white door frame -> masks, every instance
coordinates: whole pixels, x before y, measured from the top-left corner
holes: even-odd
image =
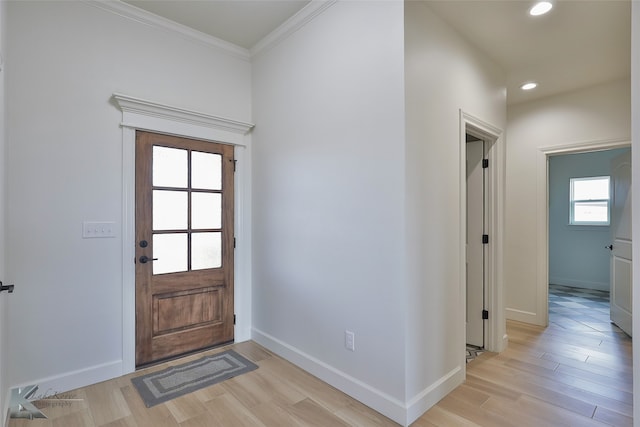
[[[590,141],[539,148],[536,161],[537,177],[537,221],[538,226],[537,235],[538,262],[537,269],[537,288],[536,313],[528,313],[527,319],[522,320],[542,326],[548,326],[548,292],[549,278],[548,265],[549,243],[548,239],[549,221],[548,215],[549,211],[548,201],[549,197],[549,157],[557,155],[581,153],[631,147],[631,142],[627,140],[600,140],[598,141]]]
[[[485,328],[485,347],[488,351],[500,352],[506,348],[507,343],[505,310],[504,304],[503,265],[504,196],[505,192],[505,151],[503,131],[496,127],[461,110],[460,111],[460,134],[459,138],[460,166],[460,204],[461,208],[460,237],[460,278],[466,278],[466,137],[467,133],[484,140],[488,147],[486,151],[489,162],[486,193],[487,233],[489,237],[487,252],[485,292],[485,308],[490,313]],[[460,313],[466,314],[466,281],[461,279],[461,306]],[[466,331],[463,335],[466,346]]]
[[[8,416],[10,394],[8,380],[8,337],[9,332],[8,305],[8,296],[5,291],[0,294],[0,426],[4,426]],[[0,281],[5,281],[4,285],[8,285],[5,267],[5,181],[4,172],[6,169],[4,151],[5,153],[4,120],[0,117],[0,146],[0,188]],[[4,98],[0,96],[0,115],[4,110]],[[0,79],[0,94],[4,87],[3,75]]]
[[[135,266],[133,261],[135,257],[135,135],[137,130],[142,130],[235,145],[234,154],[237,165],[234,188],[235,194],[235,234],[238,244],[236,248],[234,272],[234,312],[238,315],[234,332],[236,343],[251,339],[251,238],[250,184],[251,158],[251,137],[249,133],[255,125],[170,106],[116,93],[113,99],[122,112],[122,172],[123,176],[122,191],[122,336],[123,340],[122,373],[124,375],[135,371]]]
[[[5,103],[5,75],[2,57],[6,54],[6,13],[7,5],[3,0],[0,4],[0,281],[7,281],[5,259],[5,245],[6,181],[6,159],[5,154],[6,146],[5,113],[7,109]],[[8,380],[8,337],[9,333],[8,310],[8,296],[4,291],[0,296],[0,426],[4,426],[8,414],[10,394]]]

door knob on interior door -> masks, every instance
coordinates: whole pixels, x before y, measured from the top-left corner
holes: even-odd
[[[154,261],[159,259],[157,258],[148,258],[148,257],[144,255],[139,258],[139,262],[143,264],[148,262],[150,261]]]
[[[613,245],[611,244],[604,247],[607,249],[612,250],[613,250]]]

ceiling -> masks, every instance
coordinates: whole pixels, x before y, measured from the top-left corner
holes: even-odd
[[[122,0],[125,2],[191,28],[234,44],[244,48],[249,49],[309,3],[309,0]]]
[[[465,38],[501,66],[506,73],[508,103],[513,104],[630,76],[631,0],[557,0],[554,8],[547,15],[532,17],[527,14],[533,0],[426,0],[427,4]],[[310,2],[306,0],[124,0],[125,2],[210,35],[249,49]],[[538,82],[540,87],[525,93],[518,88],[522,83],[531,80]]]
[[[505,70],[507,78],[508,103],[512,104],[630,76],[631,38],[631,2],[627,0],[558,0],[552,10],[546,15],[535,17],[528,16],[528,10],[534,2],[525,0],[512,0],[492,1],[484,0],[452,1],[428,1],[434,11]],[[529,92],[520,91],[519,85],[532,79],[540,84],[537,89]]]

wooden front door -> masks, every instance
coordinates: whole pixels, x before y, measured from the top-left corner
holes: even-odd
[[[136,364],[137,366],[234,340],[233,294],[234,242],[233,212],[234,200],[234,163],[232,146],[145,132],[136,132]]]

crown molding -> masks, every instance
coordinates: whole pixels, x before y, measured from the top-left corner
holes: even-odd
[[[221,39],[214,37],[191,28],[154,14],[119,0],[83,0],[87,3],[93,6],[120,16],[152,27],[177,33],[189,39],[203,44],[244,60],[250,61],[250,52],[246,49]]]
[[[221,117],[170,106],[146,100],[117,93],[113,93],[113,98],[116,102],[123,113],[139,115],[148,117],[165,119],[233,133],[241,135],[247,134],[254,126],[254,124],[238,121]],[[126,119],[123,119],[123,125],[128,126],[129,124]]]
[[[337,2],[337,0],[311,0],[311,2],[273,31],[262,39],[254,46],[249,50],[250,56],[254,57],[274,47],[306,25]]]
[[[177,33],[187,38],[241,59],[249,61],[255,56],[274,47],[303,27],[338,1],[339,0],[313,0],[306,6],[261,40],[249,50],[226,41],[209,35],[184,25],[175,22],[119,0],[83,0],[88,4],[119,16],[156,28]]]

